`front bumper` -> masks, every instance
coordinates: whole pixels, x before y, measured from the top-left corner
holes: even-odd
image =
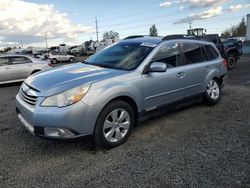
[[[73,105],[66,107],[62,108],[52,107],[41,107],[39,105],[44,98],[39,98],[36,105],[31,105],[23,101],[21,97],[17,93],[16,100],[16,109],[17,115],[19,119],[26,128],[28,130],[32,133],[40,137],[54,139],[74,139],[92,134],[94,129],[96,116],[95,116],[93,111],[91,111],[91,107],[87,105],[81,101]]]

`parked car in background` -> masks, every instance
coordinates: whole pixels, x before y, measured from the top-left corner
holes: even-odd
[[[220,55],[215,45],[209,42],[195,40],[177,39],[170,40],[160,37],[137,37],[122,41],[93,55],[83,63],[79,63],[56,69],[31,76],[22,84],[20,91],[16,97],[16,105],[18,117],[28,130],[40,137],[55,139],[72,139],[93,134],[97,144],[107,148],[115,147],[125,142],[139,119],[158,109],[194,98],[200,97],[204,97],[207,103],[211,104],[215,104],[221,100],[221,90],[223,86],[223,79],[226,74],[225,60]]]
[[[82,50],[83,52],[83,47],[81,46],[77,46],[70,49],[70,54],[75,55],[81,54]]]
[[[198,37],[200,38],[207,41],[212,42],[216,45],[222,56],[223,57],[227,60],[227,66],[229,70],[234,69],[236,65],[238,60],[242,54],[242,43],[241,41],[233,40],[225,40],[222,42],[218,35],[219,34],[205,34],[207,35],[202,35]]]
[[[46,61],[42,61],[25,55],[1,55],[0,58],[0,84],[16,82],[22,81],[28,77],[28,76],[43,70],[49,69],[52,67],[51,66],[50,62]]]
[[[72,63],[74,62],[74,58],[76,58],[72,55],[71,55],[64,53],[49,53],[48,58],[51,62],[53,64],[55,64],[59,62],[68,62]]]

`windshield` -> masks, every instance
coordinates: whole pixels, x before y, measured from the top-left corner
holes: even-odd
[[[85,61],[86,64],[89,64],[103,67],[116,69],[125,70],[132,70],[138,67],[142,62],[148,55],[156,45],[155,44],[135,43],[130,43],[126,42],[128,43],[119,43],[105,49],[95,54]]]

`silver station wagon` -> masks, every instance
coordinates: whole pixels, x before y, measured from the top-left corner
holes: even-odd
[[[226,74],[226,68],[224,59],[222,58],[214,44],[203,41],[181,38],[183,39],[164,37],[152,37],[134,36],[124,40],[97,53],[89,58],[84,62],[61,67],[35,75],[32,75],[25,80],[21,87],[19,92],[16,97],[16,109],[18,116],[21,121],[29,131],[40,137],[54,139],[73,139],[88,135],[93,135],[94,139],[98,145],[107,148],[111,148],[119,145],[125,142],[136,124],[136,122],[149,113],[174,103],[179,103],[194,97],[203,97],[208,104],[215,104],[221,100],[221,90],[223,86],[223,79]]]
[[[51,64],[47,61],[43,61],[26,55],[1,55],[0,58],[0,84],[1,84],[24,81],[30,75],[43,70],[49,69],[51,68]]]

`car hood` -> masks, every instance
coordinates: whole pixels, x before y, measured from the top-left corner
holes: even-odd
[[[39,96],[48,96],[57,94],[64,91],[78,86],[84,84],[89,83],[93,83],[110,78],[125,74],[128,72],[120,70],[113,69],[103,68],[96,66],[89,65],[81,63],[75,63],[77,64],[68,65],[52,69],[52,70],[42,72],[31,76],[26,79],[25,83],[32,88],[39,91]]]

